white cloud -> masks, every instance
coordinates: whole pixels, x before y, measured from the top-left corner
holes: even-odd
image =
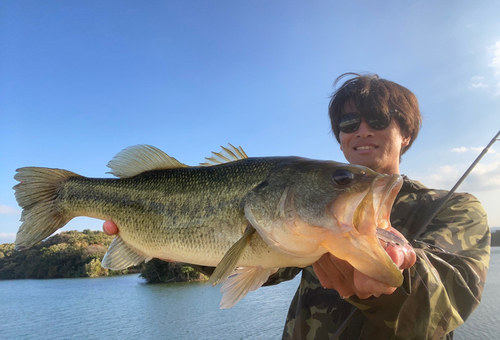
[[[473,76],[470,81],[469,90],[487,90],[491,87],[494,91],[494,96],[500,96],[500,83],[493,85],[491,77],[487,79],[483,76]],[[486,49],[489,56],[491,56],[491,60],[488,64],[489,67],[493,68],[493,74],[496,78],[500,77],[500,39]]]
[[[436,172],[422,179],[422,182],[427,186],[432,188],[445,189],[450,189],[454,184],[461,174],[458,170],[456,165],[446,165],[438,168]]]
[[[498,207],[498,196],[500,193],[500,151],[491,147],[485,156],[475,167],[462,184],[458,187],[457,192],[468,192],[477,197],[482,203],[488,214],[488,220],[491,226],[500,227],[500,210]],[[455,185],[471,164],[473,158],[478,155],[480,151],[484,150],[484,147],[461,147],[453,149],[457,152],[465,152],[458,157],[465,159],[463,163],[445,165],[440,167],[432,166],[426,170],[420,169],[407,173],[410,178],[420,181],[425,185],[430,188],[449,190]]]
[[[470,150],[473,151],[478,154],[482,152],[484,150],[485,146],[483,147],[471,147]],[[491,146],[488,151],[488,154],[496,154],[498,157],[498,154]]]
[[[22,212],[18,209],[3,205],[0,205],[0,214],[11,215],[16,215],[21,213]]]
[[[482,76],[475,76],[471,78],[471,83],[469,87],[469,89],[485,89],[489,87],[488,85],[483,83],[482,80],[484,80],[484,77]]]
[[[460,153],[471,151],[477,154],[481,153],[484,149],[486,147],[468,147],[470,148],[464,147],[457,147],[459,148],[454,148],[450,151]],[[496,152],[493,148],[488,149],[488,153],[493,154],[497,153]]]
[[[495,77],[499,77],[500,75],[500,41],[499,39],[496,43],[489,48],[489,51],[491,51],[493,55],[493,57],[492,61],[487,65],[494,69],[494,73]],[[496,89],[497,89],[495,94],[496,96],[500,96],[500,82],[496,84]]]
[[[5,243],[13,243],[15,239],[16,235],[16,233],[0,233],[0,240]]]
[[[477,164],[473,170],[461,185],[458,191],[467,191],[473,193],[479,191],[497,191],[500,187],[500,160],[495,160],[489,164],[481,163]],[[467,168],[462,165],[458,165],[448,165],[438,168],[435,173],[420,179],[427,187],[450,190],[464,173]]]
[[[500,187],[500,161],[495,161],[488,164],[484,164],[478,163],[467,179],[467,182],[466,182],[468,190],[486,190],[484,191],[498,190]]]
[[[15,238],[16,234],[17,233],[0,233],[0,238]]]
[[[470,87],[475,89],[478,88],[488,88],[489,86],[489,85],[481,83],[472,83]]]
[[[489,48],[490,52],[491,50],[494,56],[490,64],[487,66],[494,68],[495,72],[495,76],[499,76],[500,74],[500,40],[493,45]]]

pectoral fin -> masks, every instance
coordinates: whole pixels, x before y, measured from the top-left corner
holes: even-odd
[[[221,293],[223,294],[222,300],[220,306],[221,309],[230,308],[236,304],[240,300],[250,291],[254,291],[263,285],[268,280],[269,276],[275,273],[279,268],[274,268],[264,269],[260,267],[245,267],[237,269],[224,283],[221,289]]]
[[[246,249],[252,235],[256,230],[249,224],[246,228],[244,233],[242,237],[227,251],[223,258],[217,266],[215,270],[208,281],[214,286],[221,282],[225,281],[231,274],[235,269],[239,260],[240,260],[244,253]]]
[[[102,263],[102,267],[113,270],[120,270],[125,269],[128,267],[138,265],[144,261],[148,262],[151,258],[141,253],[128,245],[122,240],[120,236],[117,236],[113,241],[108,250],[104,258]]]

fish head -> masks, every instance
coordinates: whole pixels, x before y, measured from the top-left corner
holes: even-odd
[[[380,174],[366,167],[335,162],[298,159],[277,169],[269,175],[264,188],[257,187],[245,206],[245,212],[249,220],[273,250],[292,256],[308,258],[311,263],[327,252],[350,263],[354,268],[371,277],[392,286],[401,286],[403,278],[399,269],[387,254],[376,236],[377,229],[390,229],[390,214],[393,203],[403,183],[401,176]]]

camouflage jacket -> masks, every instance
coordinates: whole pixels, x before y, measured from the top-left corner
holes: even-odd
[[[355,296],[343,301],[335,290],[323,289],[311,266],[304,268],[282,268],[265,283],[270,285],[291,279],[302,271],[301,282],[289,310],[282,339],[330,339],[350,313],[359,308],[339,339],[452,339],[453,330],[464,322],[480,302],[489,262],[490,246],[490,233],[485,212],[480,202],[471,194],[454,194],[418,239],[428,244],[418,243],[415,247],[417,258],[416,264],[404,272],[404,283],[392,294],[360,300]],[[439,201],[446,196],[447,191],[429,189],[418,182],[405,178],[404,184],[394,203],[391,214],[391,224],[409,240],[413,239],[414,235]]]

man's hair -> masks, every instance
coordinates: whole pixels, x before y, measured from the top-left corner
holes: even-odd
[[[354,77],[344,82],[342,86],[335,91],[331,98],[329,105],[329,115],[333,132],[338,142],[340,142],[338,123],[346,103],[351,103],[355,105],[357,111],[363,116],[367,113],[386,113],[390,110],[396,109],[397,113],[392,115],[400,127],[401,132],[404,137],[411,137],[409,144],[401,150],[401,156],[410,148],[417,136],[421,125],[421,116],[418,101],[415,95],[406,88],[394,82],[384,79],[380,79],[378,75],[362,75],[355,73],[344,73],[335,80],[334,87],[343,78],[349,76]]]

